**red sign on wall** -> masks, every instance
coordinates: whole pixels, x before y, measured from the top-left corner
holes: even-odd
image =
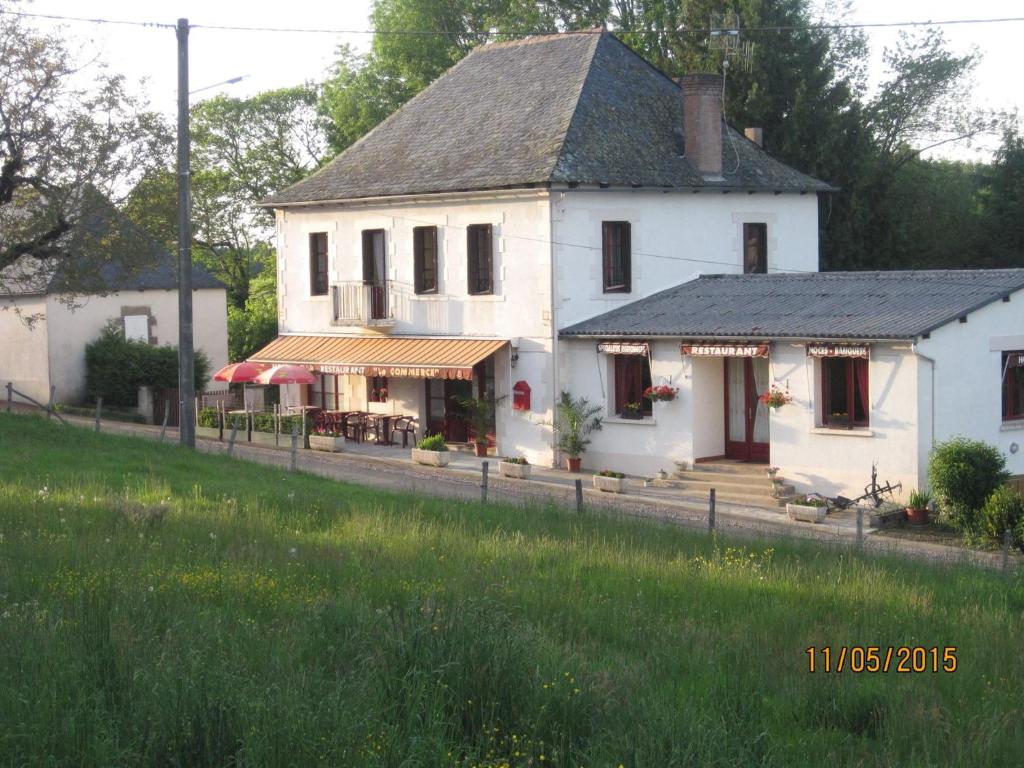
[[[528,411],[531,409],[531,389],[526,381],[520,380],[515,383],[512,388],[513,396],[513,409]]]

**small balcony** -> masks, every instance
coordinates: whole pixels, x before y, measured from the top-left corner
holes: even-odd
[[[339,326],[355,326],[369,328],[391,328],[395,323],[391,303],[391,280],[380,283],[366,283],[362,281],[348,281],[331,285],[331,289],[333,316],[331,324]]]

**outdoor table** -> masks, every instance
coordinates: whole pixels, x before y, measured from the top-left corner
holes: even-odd
[[[380,414],[372,413],[366,415],[367,421],[373,425],[367,431],[373,430],[377,444],[382,444],[391,445],[390,432],[390,422],[393,417],[391,414]]]

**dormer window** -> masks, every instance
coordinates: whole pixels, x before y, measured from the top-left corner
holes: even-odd
[[[623,221],[607,221],[602,223],[603,283],[603,292],[608,293],[618,292],[627,293],[631,291],[631,227],[629,222]]]

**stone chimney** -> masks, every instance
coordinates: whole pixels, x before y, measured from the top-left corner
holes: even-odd
[[[679,79],[683,101],[685,148],[686,156],[690,164],[706,177],[720,177],[722,173],[722,79],[719,75],[699,73],[687,75]]]
[[[759,127],[748,127],[744,129],[744,134],[746,138],[760,147],[763,147],[763,128]]]

